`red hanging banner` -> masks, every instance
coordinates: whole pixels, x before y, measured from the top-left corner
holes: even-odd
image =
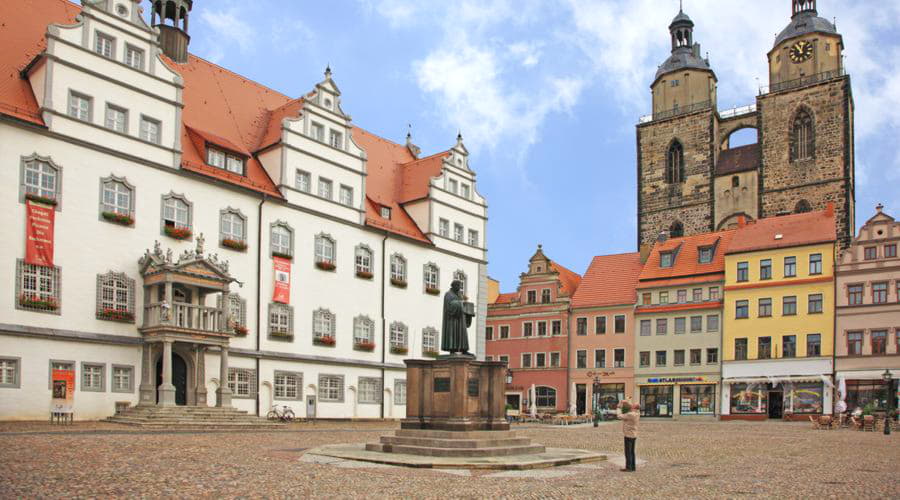
[[[274,286],[273,301],[278,303],[289,304],[290,296],[290,286],[291,260],[280,257],[273,257],[274,275]]]
[[[54,207],[35,203],[30,200],[26,200],[26,242],[25,263],[40,266],[53,266],[54,246],[54,223],[55,211]]]

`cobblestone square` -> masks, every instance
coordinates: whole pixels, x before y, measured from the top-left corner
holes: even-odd
[[[446,471],[402,468],[309,456],[305,451],[324,444],[368,442],[396,429],[396,424],[383,422],[294,424],[283,430],[264,432],[147,432],[107,423],[78,423],[66,430],[41,423],[0,423],[0,497],[214,497],[419,498],[436,497],[599,498],[723,498],[748,497],[829,498],[897,498],[900,494],[900,436],[848,430],[818,431],[803,423],[706,422],[702,423],[644,421],[637,442],[638,472],[619,473],[622,449],[621,426],[615,423],[563,427],[529,425],[517,426],[515,430],[547,446],[596,450],[610,455],[607,462],[529,471]]]

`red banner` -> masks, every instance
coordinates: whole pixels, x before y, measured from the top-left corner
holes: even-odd
[[[54,223],[55,211],[54,207],[35,203],[26,199],[26,242],[25,263],[41,266],[53,266],[54,244]]]
[[[291,260],[280,257],[273,257],[274,275],[274,286],[273,301],[278,303],[289,304],[290,296],[290,286]]]

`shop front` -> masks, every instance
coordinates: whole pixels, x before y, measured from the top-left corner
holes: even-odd
[[[620,402],[630,398],[633,391],[633,381],[631,369],[613,370],[598,369],[581,372],[575,372],[571,381],[574,388],[576,408],[579,413],[613,413]]]
[[[715,375],[699,375],[697,376],[660,377],[639,378],[636,382],[638,389],[638,399],[643,417],[681,418],[704,417],[714,417],[716,413],[716,403],[719,391],[719,377]]]
[[[831,358],[786,359],[744,362],[727,362],[723,365],[721,419],[756,420],[776,419],[795,420],[807,420],[809,416],[831,415],[833,406],[833,388],[832,371],[833,363]]]
[[[843,400],[847,411],[851,413],[858,408],[862,411],[881,412],[888,408],[892,390],[894,390],[892,408],[900,408],[899,390],[897,380],[900,379],[900,369],[893,368],[889,370],[892,376],[892,385],[884,381],[883,377],[885,369],[842,371],[838,371],[836,375],[836,391],[835,404],[841,399],[840,387],[844,388]]]

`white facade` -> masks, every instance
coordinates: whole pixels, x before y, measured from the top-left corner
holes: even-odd
[[[455,272],[465,273],[469,298],[477,305],[478,316],[468,332],[471,348],[482,360],[486,293],[486,202],[477,192],[467,153],[460,141],[451,151],[441,176],[430,180],[429,197],[411,204],[410,213],[429,243],[366,224],[367,154],[353,142],[350,119],[340,108],[340,93],[329,76],[304,98],[299,114],[283,119],[279,143],[255,154],[284,199],[182,169],[183,79],[160,58],[156,29],[147,26],[135,10],[140,2],[101,1],[94,6],[86,2],[79,22],[70,26],[49,25],[47,51],[36,58],[27,73],[46,128],[0,114],[0,197],[4,204],[0,221],[7,230],[7,243],[0,250],[0,279],[16,291],[0,302],[0,360],[13,360],[15,379],[0,386],[0,420],[47,419],[50,406],[50,367],[53,362],[71,363],[76,372],[75,419],[98,419],[113,415],[117,403],[138,404],[140,385],[148,372],[142,364],[144,305],[158,299],[146,296],[137,260],[157,241],[176,255],[195,248],[202,233],[207,253],[229,262],[230,291],[245,301],[243,316],[248,335],[229,338],[229,369],[252,374],[251,388],[245,395],[232,386],[232,406],[264,416],[271,404],[289,404],[298,416],[306,416],[308,398],[314,397],[317,418],[402,418],[405,414],[405,358],[423,358],[424,331],[440,330],[442,296],[425,293],[424,265],[437,265],[441,292],[448,289]],[[45,162],[56,169],[57,197],[54,238],[54,263],[58,268],[58,310],[36,312],[19,307],[20,261],[25,255],[25,164],[34,161]],[[291,338],[270,335],[269,313],[274,284],[271,230],[278,223],[291,228]],[[123,273],[132,281],[133,323],[98,319],[98,274]],[[103,219],[103,180],[129,185],[133,225],[119,225]],[[182,242],[164,234],[164,201],[171,195],[187,202],[192,237]],[[222,212],[237,213],[243,218],[244,251],[222,246],[221,225]],[[479,233],[476,245],[437,236],[437,219],[445,217]],[[218,349],[204,353],[207,404],[214,405],[220,383]],[[335,346],[314,345],[314,313],[324,310],[333,315]],[[373,352],[354,349],[354,319],[372,320]],[[316,237],[326,237],[334,244],[333,271],[316,266]],[[390,257],[396,254],[406,259],[407,288],[390,284]],[[395,323],[405,326],[407,355],[390,353],[390,327]],[[371,250],[371,279],[356,277],[355,257],[358,246]],[[127,111],[127,125],[122,132],[107,129],[107,106]],[[97,390],[86,390],[84,364],[103,367],[103,386]],[[449,175],[465,180],[471,190],[468,200],[441,187]],[[94,52],[97,32],[115,39],[115,54],[108,58]],[[126,65],[123,52],[128,45],[145,51],[141,69]],[[88,115],[82,120],[72,116],[73,96],[89,99]],[[158,126],[159,140],[143,138],[142,120],[150,117]],[[128,388],[114,391],[113,370],[120,376],[131,367]],[[316,188],[320,178],[332,181],[331,200],[322,199]],[[285,390],[275,372],[294,376],[299,390]],[[339,390],[322,390],[319,382],[324,375],[340,379]],[[297,170],[310,174],[311,193],[297,188]],[[217,307],[215,296],[188,299],[196,306]],[[324,143],[310,136],[313,123],[324,126]],[[341,185],[352,190],[350,204],[341,204]],[[120,16],[112,10],[122,5],[128,10]],[[330,131],[342,134],[333,146]]]

